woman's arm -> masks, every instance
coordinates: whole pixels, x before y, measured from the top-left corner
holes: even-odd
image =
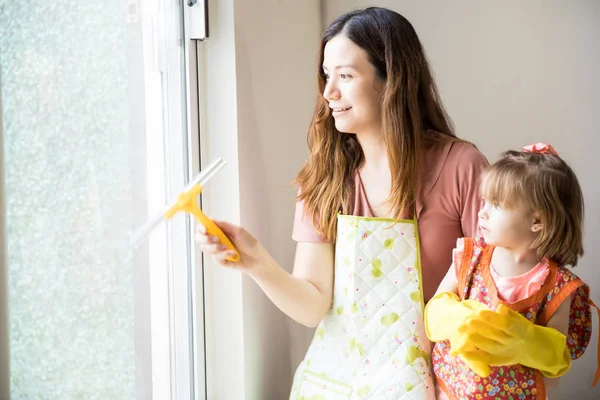
[[[240,261],[235,263],[225,259],[229,254],[225,247],[220,243],[216,237],[207,235],[204,227],[198,226],[196,234],[196,239],[200,245],[202,251],[213,256],[216,261],[223,266],[243,271],[253,278],[275,305],[291,318],[304,325],[314,327],[319,323],[330,308],[333,296],[334,258],[334,244],[325,242],[321,243],[299,242],[297,247],[293,274],[289,274],[277,263],[260,242],[243,228],[225,222],[214,221],[230,239],[240,254]]]
[[[478,225],[478,213],[483,204],[480,192],[480,185],[482,176],[489,165],[488,161],[479,150],[467,143],[461,143],[458,151],[459,161],[457,161],[456,172],[457,182],[460,202],[459,204],[463,237],[476,237],[480,236]]]
[[[309,327],[316,327],[331,307],[333,296],[334,258],[334,247],[332,243],[298,242],[293,271],[291,275],[280,267],[270,255],[264,264],[250,270],[249,274],[257,283],[276,306],[293,319],[300,323]]]

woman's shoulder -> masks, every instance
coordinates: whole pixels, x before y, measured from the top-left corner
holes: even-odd
[[[474,172],[478,173],[485,169],[489,164],[486,158],[475,145],[467,141],[456,138],[441,138],[427,144],[424,150],[424,166],[429,179],[437,179],[442,174],[446,175],[459,176],[464,175],[465,172]]]
[[[467,141],[459,139],[452,142],[452,145],[449,152],[448,159],[456,165],[466,165],[478,164],[490,165],[487,159],[475,145]]]
[[[467,141],[460,139],[454,138],[452,139],[439,142],[428,146],[425,151],[425,167],[429,170],[436,170],[440,173],[446,172],[455,175],[470,171],[481,171],[489,166],[488,160],[475,145]]]

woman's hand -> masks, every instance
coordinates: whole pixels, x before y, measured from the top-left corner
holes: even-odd
[[[231,241],[240,255],[240,260],[237,262],[233,262],[226,259],[235,255],[231,250],[227,250],[225,246],[219,240],[216,236],[207,235],[205,227],[200,224],[197,225],[195,238],[201,249],[206,254],[210,254],[220,265],[236,269],[245,270],[246,272],[259,266],[264,256],[264,249],[257,239],[243,228],[223,221],[213,221]]]

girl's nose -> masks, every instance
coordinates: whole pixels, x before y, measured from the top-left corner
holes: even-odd
[[[485,205],[484,207],[480,209],[478,213],[478,217],[481,219],[487,219],[488,215]]]
[[[489,217],[488,208],[488,204],[489,203],[485,202],[477,214],[478,217],[482,219],[487,219],[488,215]]]

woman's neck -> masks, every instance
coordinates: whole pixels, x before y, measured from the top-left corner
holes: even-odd
[[[371,135],[357,135],[357,138],[361,146],[365,160],[365,167],[370,170],[374,170],[382,172],[387,171],[389,174],[389,167],[387,146],[384,141],[381,135],[369,134]]]
[[[358,137],[360,143],[365,157],[365,161],[359,172],[366,198],[370,208],[374,216],[379,217],[388,216],[391,212],[391,205],[385,203],[389,197],[391,186],[391,174],[388,159],[387,147],[380,136],[371,135],[371,136],[362,135]]]

